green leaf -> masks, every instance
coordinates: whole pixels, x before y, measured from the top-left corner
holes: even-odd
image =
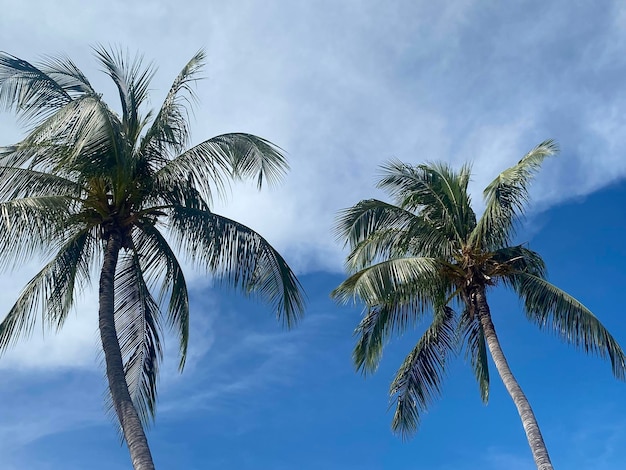
[[[244,225],[217,214],[197,209],[177,206],[171,209],[173,234],[177,243],[196,265],[203,268],[216,275],[218,279],[249,294],[253,293],[272,306],[277,313],[277,317],[290,327],[298,320],[304,308],[304,298],[300,283],[283,258],[262,236]]]
[[[85,227],[74,224],[70,221],[71,209],[75,202],[66,196],[39,196],[16,199],[0,203],[0,251],[5,255],[0,258],[0,269],[12,269],[26,262],[37,255],[51,255],[66,242],[68,233],[72,233],[72,229],[80,230]]]
[[[377,186],[385,190],[394,198],[397,205],[405,209],[416,211],[425,219],[443,233],[450,241],[454,240],[458,243],[463,243],[475,225],[476,221],[475,215],[471,207],[467,189],[470,171],[469,166],[464,166],[459,173],[455,173],[450,167],[442,163],[432,163],[415,167],[396,161],[391,161],[382,167],[383,176]]]
[[[504,274],[503,278],[507,283],[508,279],[507,274],[512,271],[525,272],[536,276],[545,279],[547,273],[545,263],[538,253],[526,248],[521,245],[508,247],[497,250],[493,253],[492,259],[497,263],[496,274],[500,272]]]
[[[387,339],[393,334],[402,334],[408,327],[413,326],[429,312],[430,303],[421,295],[413,295],[412,291],[404,292],[400,290],[395,293],[395,298],[388,298],[386,302],[376,305],[371,305],[366,307],[365,315],[355,330],[354,335],[358,337],[352,356],[355,367],[365,375],[375,372],[382,356],[383,348]]]
[[[538,145],[527,154],[514,166],[500,173],[487,187],[483,192],[486,205],[485,211],[475,228],[470,237],[470,242],[473,246],[492,251],[508,245],[514,234],[514,225],[517,219],[524,214],[525,208],[528,201],[528,187],[545,158],[555,155],[558,151],[558,145],[552,140],[547,140]]]
[[[455,333],[457,320],[454,312],[450,307],[439,305],[435,309],[434,319],[432,323],[422,336],[413,350],[407,357],[395,376],[390,388],[391,405],[396,407],[392,423],[392,430],[406,438],[415,433],[419,425],[421,414],[427,410],[432,401],[441,395],[441,383],[444,376],[447,359],[450,353],[454,351],[457,343],[457,338]]]
[[[8,110],[13,110],[26,122],[33,122],[49,116],[57,110],[69,103],[72,99],[68,91],[56,81],[40,69],[28,62],[6,53],[0,51],[0,106]]]
[[[66,242],[55,258],[46,265],[38,274],[34,276],[21,293],[16,302],[0,324],[0,352],[4,351],[20,337],[29,335],[36,323],[37,319],[36,313],[40,310],[44,325],[59,330],[63,325],[68,313],[72,306],[76,290],[81,291],[90,283],[90,268],[89,263],[93,257],[95,246],[93,238],[89,232],[80,232]]]
[[[471,315],[469,309],[466,309],[461,318],[459,325],[459,333],[464,336],[465,348],[465,359],[469,361],[479,386],[482,402],[487,405],[489,395],[490,382],[488,356],[484,333],[481,325],[477,317]]]
[[[168,305],[167,324],[178,333],[180,353],[179,368],[182,372],[185,363],[189,338],[189,301],[186,281],[181,267],[175,255],[163,235],[153,226],[145,223],[141,230],[136,230],[134,234],[136,251],[140,261],[140,267],[147,282],[152,286],[160,286],[157,304],[162,305],[166,300]]]
[[[47,197],[59,197],[78,198],[84,193],[84,188],[80,185],[70,179],[49,173],[36,171],[25,168],[18,168],[10,166],[0,166],[0,199],[7,201],[22,198]]]
[[[196,100],[192,86],[198,79],[197,75],[204,63],[205,55],[203,51],[199,51],[185,66],[174,81],[163,103],[150,128],[142,139],[141,146],[139,153],[153,160],[156,159],[160,166],[166,163],[170,152],[177,154],[183,151],[189,140],[189,131],[188,126],[189,110],[186,106]]]
[[[617,342],[590,310],[577,300],[555,286],[537,276],[523,272],[517,272],[511,276],[511,283],[518,294],[523,300],[528,318],[541,328],[551,330],[564,340],[585,351],[595,353],[604,358],[608,357],[611,362],[613,373],[618,379],[626,379],[626,357]]]
[[[143,276],[141,263],[136,252],[131,251],[120,257],[115,279],[115,324],[121,351],[126,381],[132,400],[144,426],[148,425],[154,416],[157,396],[157,385],[159,365],[162,358],[160,318],[161,314],[158,306],[151,294]]]
[[[357,297],[368,305],[378,305],[384,303],[389,299],[398,299],[398,293],[418,299],[419,304],[426,306],[432,301],[431,295],[432,291],[440,287],[439,266],[437,260],[430,258],[415,257],[411,258],[398,258],[382,262],[366,268],[349,277],[331,293],[332,297],[341,302],[347,303]]]
[[[120,51],[109,51],[101,46],[94,48],[96,56],[106,72],[116,85],[119,95],[122,108],[122,123],[128,145],[133,149],[142,129],[139,111],[140,106],[147,100],[150,82],[154,74],[154,68],[150,66],[144,67],[140,55],[132,59]]]
[[[370,199],[361,201],[354,206],[340,212],[335,225],[335,232],[338,239],[343,241],[352,248],[367,239],[381,230],[393,229],[398,231],[402,231],[406,229],[417,219],[416,215],[402,208],[374,199]]]

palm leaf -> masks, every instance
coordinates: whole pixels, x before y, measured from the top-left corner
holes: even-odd
[[[154,73],[153,66],[143,67],[141,56],[131,59],[120,51],[109,51],[100,46],[95,49],[95,54],[107,73],[116,85],[119,95],[122,108],[122,120],[126,136],[126,143],[133,147],[138,138],[141,131],[141,119],[139,115],[139,108],[148,97],[149,85]]]
[[[355,368],[365,375],[375,372],[378,367],[386,340],[393,334],[402,334],[409,326],[414,325],[429,311],[429,303],[424,301],[423,296],[400,292],[396,292],[396,298],[390,299],[385,303],[366,307],[365,315],[355,330],[354,335],[358,337],[352,356]]]
[[[39,120],[48,116],[71,101],[72,98],[68,90],[40,69],[28,62],[6,53],[0,51],[0,106],[8,110],[13,110],[26,122],[31,122]]]
[[[189,173],[186,178],[180,178],[166,171],[159,171],[153,177],[151,183],[152,188],[149,194],[146,198],[146,202],[150,202],[156,206],[162,205],[167,206],[180,206],[210,212],[209,207],[209,203],[205,201],[201,193],[196,189],[193,178]]]
[[[411,212],[404,209],[385,202],[374,199],[363,200],[351,207],[343,210],[338,215],[334,230],[339,240],[345,240],[345,243],[351,247],[355,246],[381,229],[385,229],[394,228],[400,230],[406,229],[415,220],[417,216]]]
[[[399,433],[405,438],[415,433],[419,425],[421,414],[426,411],[433,400],[441,395],[441,383],[445,372],[445,368],[448,355],[453,352],[457,344],[456,329],[456,317],[454,312],[450,307],[439,305],[435,308],[435,314],[432,323],[422,336],[413,350],[407,357],[395,376],[390,388],[391,403],[396,407],[392,423],[393,431]]]
[[[75,98],[84,94],[95,95],[96,93],[87,78],[74,63],[70,58],[63,56],[48,56],[40,66],[41,70],[71,96]]]
[[[84,228],[78,224],[70,223],[70,213],[76,202],[65,196],[40,196],[16,199],[0,203],[0,251],[4,254],[0,259],[0,269],[16,267],[38,255],[49,255],[67,241],[67,234]]]
[[[97,97],[86,96],[71,101],[42,122],[21,142],[11,147],[4,148],[0,159],[4,166],[22,167],[27,164],[30,169],[66,176],[82,172],[82,177],[89,176],[109,170],[112,164],[111,154],[114,158],[119,152],[111,136],[119,133],[114,129],[120,127],[115,117]]]
[[[44,325],[53,327],[58,330],[62,327],[74,300],[74,294],[76,290],[80,291],[90,283],[90,274],[89,263],[93,255],[95,247],[94,239],[90,233],[83,231],[70,238],[53,260],[48,263],[38,274],[34,276],[21,293],[12,308],[0,324],[0,351],[4,351],[20,337],[29,335],[37,321],[37,312],[40,311]]]
[[[290,169],[282,149],[265,139],[250,134],[238,133],[231,133],[213,137],[210,141],[219,146],[227,156],[234,177],[245,179],[256,179],[258,189],[262,188],[264,181],[271,186],[278,183]]]
[[[27,197],[56,196],[66,196],[76,198],[80,197],[83,189],[80,185],[69,179],[56,175],[24,168],[0,166],[0,199],[7,200],[17,199]]]
[[[388,228],[390,229],[381,229],[371,234],[355,246],[346,259],[345,268],[348,273],[354,273],[371,265],[392,258],[397,258],[407,253],[407,246],[409,242],[406,232],[398,229]]]
[[[147,425],[154,416],[157,396],[156,388],[158,377],[159,364],[162,358],[159,318],[161,314],[158,307],[149,290],[142,273],[142,267],[136,252],[132,251],[120,257],[115,282],[115,324],[124,366],[125,377],[132,400],[143,424]]]
[[[150,160],[155,159],[162,165],[167,161],[165,157],[170,150],[177,154],[182,153],[189,140],[188,118],[190,114],[186,106],[195,100],[195,94],[191,85],[198,79],[197,75],[203,66],[205,55],[203,51],[198,51],[185,66],[174,81],[163,103],[150,128],[142,140],[139,154],[144,155],[149,155]]]
[[[488,402],[490,385],[488,356],[484,333],[481,325],[477,318],[467,311],[462,315],[459,324],[459,333],[464,336],[465,350],[465,357],[470,363],[475,376],[478,383],[482,401],[486,404]]]
[[[397,300],[400,295],[413,297],[423,308],[428,308],[432,300],[431,293],[440,287],[439,265],[436,259],[420,257],[408,257],[387,260],[368,267],[354,274],[347,279],[331,293],[331,296],[341,302],[345,303],[358,297],[367,305],[380,305],[392,299]]]
[[[431,164],[414,167],[398,161],[391,161],[382,167],[383,176],[377,186],[387,191],[394,198],[397,205],[408,210],[416,211],[439,230],[443,232],[448,239],[463,243],[475,224],[475,216],[470,205],[470,201],[467,191],[467,183],[469,179],[469,167],[463,167],[460,173],[456,173],[444,164]]]
[[[264,139],[248,134],[237,133],[222,135],[212,138],[193,147],[169,162],[155,173],[155,179],[163,179],[186,180],[190,175],[193,180],[193,185],[201,191],[204,198],[210,202],[215,193],[223,195],[231,180],[250,178],[256,179],[258,188],[266,181],[271,184],[278,182],[288,169],[288,164],[280,149]]]
[[[437,257],[448,259],[460,250],[460,244],[450,239],[436,226],[420,215],[416,215],[405,209],[376,200],[365,200],[341,212],[336,227],[337,234],[353,248],[346,261],[347,272],[354,272],[367,266],[386,259],[400,257],[405,255],[412,256]]]
[[[141,229],[134,232],[135,244],[141,265],[141,269],[148,284],[160,286],[157,304],[162,305],[166,300],[168,304],[167,324],[177,332],[179,340],[180,354],[179,368],[182,372],[185,363],[189,337],[189,302],[187,286],[182,269],[174,253],[161,233],[152,224],[144,224]]]
[[[489,184],[483,193],[486,205],[485,211],[469,239],[473,245],[491,251],[507,245],[514,234],[514,226],[516,219],[523,215],[528,199],[528,187],[545,158],[555,155],[558,151],[558,145],[552,140],[547,140],[538,145],[527,154],[514,166],[504,171]]]
[[[247,294],[255,294],[268,303],[276,310],[277,316],[289,327],[293,325],[301,314],[304,307],[304,299],[300,284],[282,256],[260,235],[244,225],[214,213],[192,208],[176,206],[171,211],[172,229],[176,241],[198,266],[207,269],[224,282],[237,288],[241,288]]]
[[[504,281],[509,281],[506,275],[512,271],[517,271],[526,272],[544,279],[547,274],[545,263],[539,254],[521,245],[516,246],[501,248],[493,253],[492,260],[496,263],[493,275],[498,275],[502,272]]]
[[[511,276],[511,283],[518,294],[523,300],[528,319],[538,324],[539,328],[552,330],[562,339],[587,352],[593,352],[604,358],[608,357],[611,362],[613,373],[616,377],[622,379],[626,378],[626,357],[617,342],[590,310],[577,300],[547,281],[529,273],[523,272],[517,272]]]

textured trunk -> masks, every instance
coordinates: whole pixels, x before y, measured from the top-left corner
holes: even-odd
[[[492,322],[489,307],[486,300],[484,289],[474,291],[473,298],[490,352],[498,372],[518,411],[538,470],[554,470],[535,416],[526,397],[510,369],[499,343],[494,326]]]
[[[122,356],[115,326],[114,307],[114,280],[116,267],[121,246],[121,235],[114,232],[108,237],[100,280],[99,291],[99,327],[106,364],[106,371],[113,404],[123,431],[124,438],[129,449],[134,470],[154,470],[154,465],[146,437],[137,412],[131,399],[124,373]]]

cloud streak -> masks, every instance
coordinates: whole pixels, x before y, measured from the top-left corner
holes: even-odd
[[[206,47],[208,55],[207,79],[199,83],[200,104],[195,113],[195,142],[219,133],[234,131],[256,132],[287,149],[293,170],[281,187],[258,194],[251,185],[237,185],[226,204],[219,204],[216,209],[253,227],[284,251],[299,271],[341,270],[341,248],[330,235],[335,211],[366,197],[381,196],[373,187],[377,165],[392,157],[413,163],[441,159],[457,164],[470,160],[475,164],[474,199],[480,208],[480,190],[500,171],[517,161],[528,150],[546,138],[557,138],[563,149],[561,160],[548,166],[533,191],[539,208],[596,190],[626,175],[624,119],[620,111],[626,104],[626,94],[620,85],[626,66],[619,45],[626,43],[624,8],[617,2],[604,2],[602,7],[584,3],[524,1],[510,6],[465,0],[443,5],[426,2],[331,2],[327,0],[312,3],[292,2],[188,2],[188,9],[176,9],[167,4],[138,2],[129,11],[118,2],[79,11],[73,29],[53,21],[41,31],[21,7],[8,9],[14,23],[34,33],[23,41],[19,32],[4,31],[7,50],[30,59],[59,50],[73,57],[112,101],[116,100],[112,89],[89,56],[88,44],[111,43],[110,31],[117,31],[115,40],[124,47],[130,44],[159,65],[152,105],[156,108],[175,74],[198,47]],[[0,130],[3,141],[15,141],[14,129]]]

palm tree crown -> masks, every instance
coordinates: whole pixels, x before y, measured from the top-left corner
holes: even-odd
[[[205,55],[199,51],[180,72],[157,113],[143,113],[154,68],[143,66],[140,59],[129,60],[126,55],[97,48],[94,53],[105,73],[113,80],[119,93],[121,113],[112,111],[78,68],[67,58],[51,58],[37,66],[5,53],[0,53],[0,104],[16,113],[30,129],[21,143],[0,150],[0,198],[2,267],[10,268],[39,253],[50,259],[27,285],[0,325],[0,353],[20,336],[30,333],[40,311],[45,325],[61,329],[78,291],[88,287],[95,268],[100,268],[100,323],[110,385],[117,380],[110,375],[106,340],[120,358],[123,365],[123,378],[143,425],[154,415],[158,368],[162,353],[161,338],[165,325],[178,332],[181,370],[185,362],[189,333],[189,302],[186,280],[171,243],[197,265],[223,281],[269,302],[286,325],[292,326],[303,310],[303,296],[299,282],[281,255],[258,233],[239,223],[210,211],[212,197],[223,193],[232,179],[253,178],[258,186],[279,181],[289,167],[280,149],[261,137],[240,133],[220,135],[189,148],[188,106],[194,99],[193,87]]]
[[[345,302],[358,297],[365,305],[365,314],[355,332],[358,338],[353,357],[356,368],[366,373],[374,372],[380,360],[384,344],[390,335],[404,331],[428,314],[432,314],[432,321],[400,368],[390,387],[390,396],[395,408],[392,429],[406,437],[417,430],[421,415],[439,394],[447,362],[453,353],[464,347],[478,382],[482,399],[487,402],[489,391],[488,347],[502,376],[503,372],[497,359],[499,349],[485,295],[490,288],[501,285],[512,288],[521,299],[528,319],[587,352],[610,358],[614,375],[623,380],[626,370],[626,359],[621,348],[596,317],[585,306],[546,280],[546,268],[540,255],[523,245],[512,244],[517,220],[523,214],[528,198],[528,185],[544,159],[558,150],[554,142],[546,141],[532,150],[516,165],[501,173],[484,191],[486,207],[482,217],[476,218],[467,189],[470,178],[470,168],[467,164],[456,171],[442,162],[413,166],[393,161],[383,166],[379,186],[391,196],[393,204],[377,200],[364,200],[341,213],[337,223],[337,233],[351,249],[345,266],[351,275],[332,293],[335,298]]]

